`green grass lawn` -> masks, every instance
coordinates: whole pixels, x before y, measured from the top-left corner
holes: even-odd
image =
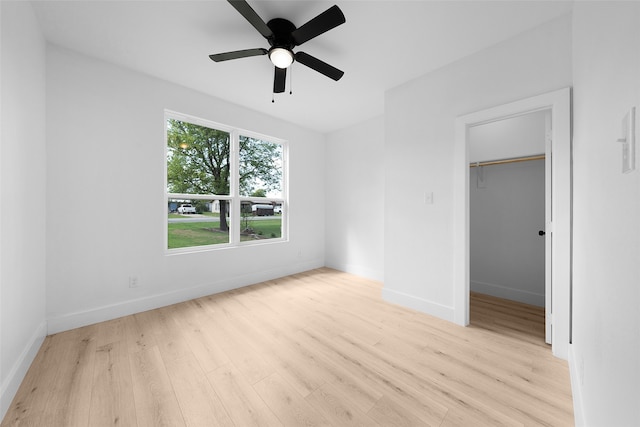
[[[254,231],[257,236],[262,239],[277,238],[281,238],[281,217],[267,220],[251,221],[250,226]],[[253,236],[247,235],[241,235],[241,241],[257,240]]]
[[[186,222],[182,223],[168,223],[168,249],[187,247],[211,245],[225,243],[229,242],[228,232],[223,232],[219,230],[219,222]]]
[[[210,222],[195,222],[173,223],[168,224],[168,249],[198,246],[221,244],[230,242],[228,232],[223,232],[219,230],[219,222]],[[272,219],[251,221],[251,226],[260,239],[278,238],[281,237],[281,217]],[[252,241],[257,239],[252,236],[247,236],[241,235],[241,241]]]

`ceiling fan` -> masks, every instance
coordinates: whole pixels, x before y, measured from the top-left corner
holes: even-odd
[[[275,69],[273,92],[278,93],[284,92],[287,69],[294,61],[298,62],[336,81],[343,76],[344,72],[304,52],[299,51],[294,53],[292,49],[346,22],[344,15],[337,5],[332,6],[324,12],[309,21],[298,28],[290,21],[282,18],[275,18],[266,23],[261,18],[245,0],[226,0],[269,42],[270,49],[258,48],[241,50],[209,55],[212,60],[216,62],[255,56],[268,55]]]

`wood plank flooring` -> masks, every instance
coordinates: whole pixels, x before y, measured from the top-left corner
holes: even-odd
[[[574,424],[567,362],[554,358],[544,340],[544,312],[540,309],[481,295],[472,295],[471,326],[465,328],[382,301],[380,283],[324,268],[82,328],[47,337],[0,426],[126,426],[239,426],[570,426]]]

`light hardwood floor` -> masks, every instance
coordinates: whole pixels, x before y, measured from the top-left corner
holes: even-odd
[[[480,295],[472,295],[472,326],[465,328],[387,303],[380,298],[382,284],[325,268],[53,335],[47,337],[1,425],[5,426],[208,426],[495,426],[574,425],[567,362],[554,358],[544,340],[543,312],[539,309]]]

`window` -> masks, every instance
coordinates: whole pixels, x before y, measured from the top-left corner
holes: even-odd
[[[286,142],[276,139],[167,111],[165,120],[166,134],[166,198],[167,208],[166,249],[172,252],[188,252],[194,249],[224,247],[286,240]]]

